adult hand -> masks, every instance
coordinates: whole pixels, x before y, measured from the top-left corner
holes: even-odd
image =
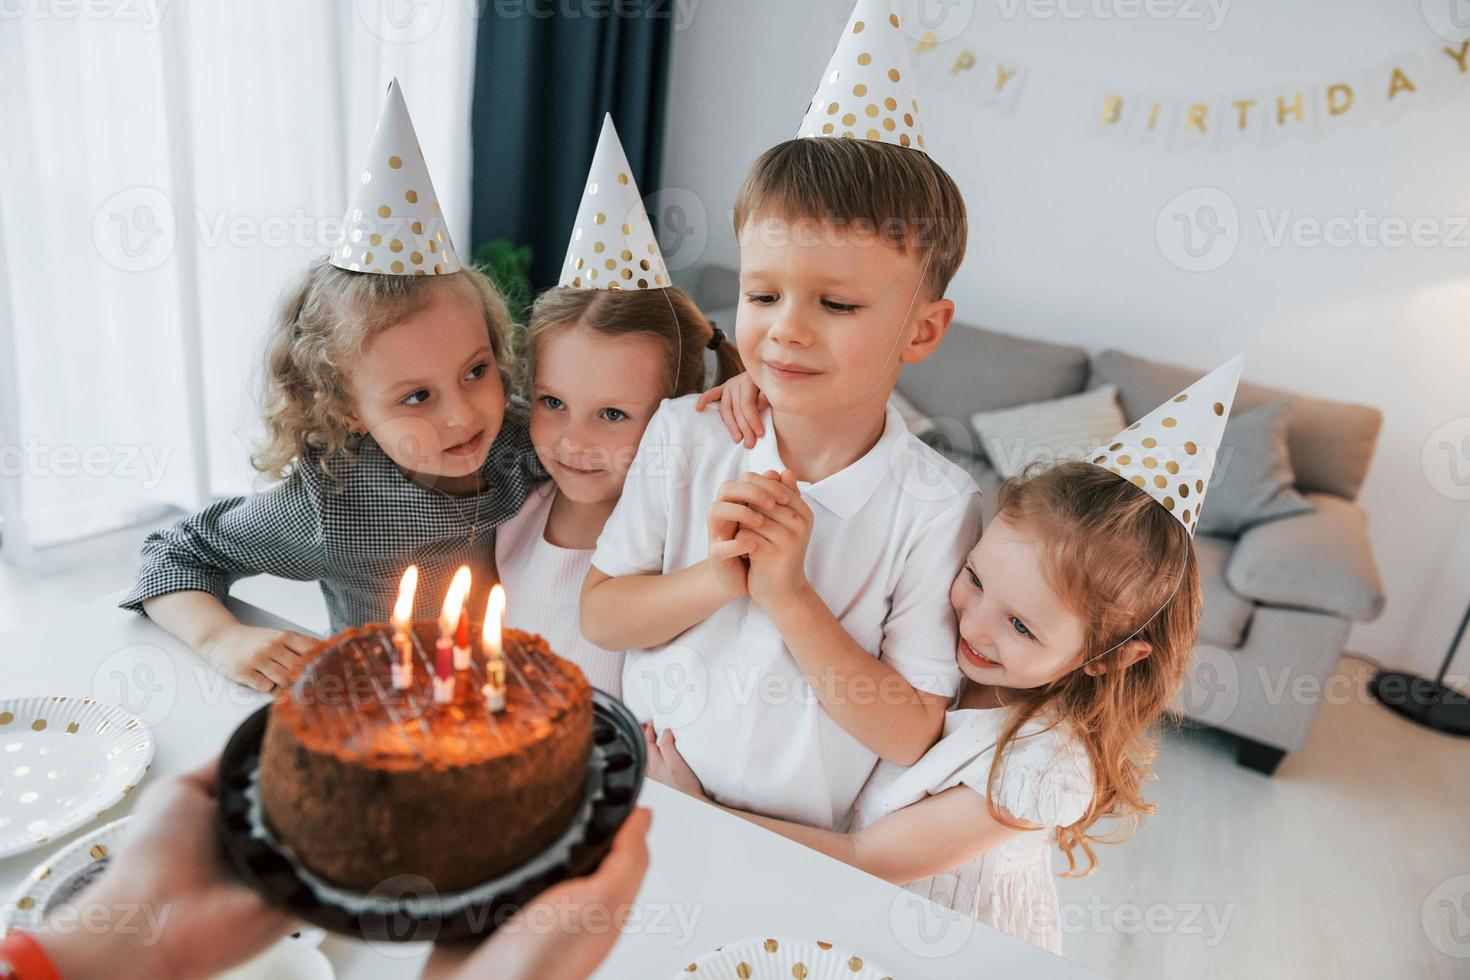
[[[65,980],[209,977],[248,960],[299,926],[295,921],[238,880],[221,855],[215,829],[217,803],[212,794],[218,759],[197,770],[152,786],[143,795],[106,871],[65,909],[54,914],[37,936]]]
[[[423,979],[440,978],[503,980],[581,979],[590,975],[610,952],[629,916],[649,863],[647,836],[653,814],[642,807],[629,816],[615,837],[612,849],[592,875],[563,882],[547,890],[523,908],[478,947],[448,946],[436,948],[423,974]]]

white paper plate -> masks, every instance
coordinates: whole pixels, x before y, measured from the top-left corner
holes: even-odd
[[[676,980],[688,980],[692,977],[707,980],[789,980],[794,977],[814,980],[892,980],[892,974],[858,954],[824,941],[784,939],[779,937],[752,939],[725,945],[690,964],[676,976]]]
[[[0,924],[6,927],[34,931],[50,912],[71,900],[105,870],[120,837],[130,818],[126,817],[106,825],[71,843],[31,871],[0,913]]]
[[[35,697],[0,701],[0,859],[38,847],[87,823],[131,792],[150,766],[155,746],[152,734],[141,721],[117,707],[88,698],[60,697]]]

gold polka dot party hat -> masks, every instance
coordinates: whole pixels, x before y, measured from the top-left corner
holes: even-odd
[[[416,275],[453,274],[461,269],[397,78],[389,85],[387,98],[360,173],[352,181],[352,195],[344,220],[344,235],[331,254],[331,263],[341,269],[381,274]]]
[[[1237,355],[1090,453],[1086,459],[1142,487],[1193,535],[1200,515],[1244,363],[1244,355]]]
[[[670,285],[665,263],[610,114],[606,115],[570,239],[558,286],[580,289],[635,290],[664,288]]]
[[[888,0],[858,0],[797,133],[798,138],[815,137],[857,138],[921,149],[925,144],[901,20]]]

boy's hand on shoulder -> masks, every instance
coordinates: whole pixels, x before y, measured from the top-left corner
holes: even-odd
[[[789,469],[781,473],[747,474],[739,482],[760,498],[751,504],[756,519],[746,525],[741,532],[754,538],[750,552],[747,586],[752,599],[769,613],[775,603],[799,596],[811,587],[803,569],[812,528],[813,513],[800,494],[795,476]]]
[[[760,416],[762,411],[769,407],[769,403],[748,372],[739,375],[702,393],[696,403],[696,411],[702,411],[709,405],[718,402],[720,415],[728,429],[733,441],[744,444],[746,448],[753,448],[758,437],[765,435],[765,428]]]
[[[208,638],[200,648],[200,654],[221,672],[233,680],[261,692],[268,692],[289,683],[303,654],[318,642],[315,638],[291,631],[248,626],[234,623],[220,628]]]

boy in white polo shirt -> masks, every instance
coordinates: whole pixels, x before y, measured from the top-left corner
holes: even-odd
[[[850,38],[871,27],[861,51],[840,45],[800,134],[758,159],[740,192],[734,217],[741,248],[741,293],[736,338],[747,372],[771,403],[764,434],[752,450],[731,442],[719,415],[694,411],[698,395],[666,401],[649,423],[617,508],[604,527],[582,595],[580,618],[586,639],[606,649],[627,649],[623,699],[640,720],[676,734],[679,749],[711,797],[727,805],[822,827],[839,827],[879,758],[910,765],[935,742],[959,678],[949,585],[980,531],[979,493],[969,475],[914,438],[888,403],[902,363],[924,360],[938,348],[955,310],[943,293],[963,257],[967,235],[964,204],[952,180],[923,152],[914,102],[904,89],[907,59],[895,19],[864,17],[866,7],[887,9],[887,0],[861,0],[848,29]],[[866,139],[826,138],[854,97],[831,92],[840,112],[825,109],[829,76],[843,92],[860,91],[904,121],[887,127],[874,118]]]

